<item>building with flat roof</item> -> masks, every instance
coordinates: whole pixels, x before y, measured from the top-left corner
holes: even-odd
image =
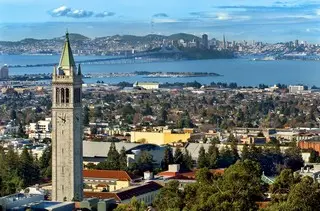
[[[153,181],[149,181],[151,182],[144,183],[139,185],[131,186],[127,188],[112,192],[84,192],[84,197],[87,198],[109,199],[111,198],[115,200],[118,204],[125,204],[130,203],[130,201],[134,196],[139,201],[143,201],[146,205],[150,205],[153,201],[160,190],[163,186]]]
[[[133,87],[139,87],[149,90],[155,89],[159,89],[159,83],[157,82],[135,82],[133,85]]]
[[[172,143],[177,142],[187,142],[189,138],[190,140],[191,134],[189,131],[179,133],[175,133],[170,130],[165,130],[157,132],[135,131],[131,131],[131,142],[137,142],[153,144],[159,145],[163,145]]]

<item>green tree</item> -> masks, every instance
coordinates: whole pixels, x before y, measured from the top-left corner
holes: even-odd
[[[119,160],[120,170],[127,170],[127,159],[126,150],[123,146],[122,148],[119,155]]]
[[[178,164],[182,165],[183,161],[183,154],[180,148],[181,147],[177,147],[174,154],[174,159],[173,157],[174,164]]]
[[[285,150],[284,157],[284,168],[288,168],[293,170],[294,171],[300,170],[304,165],[304,162],[302,158],[301,153],[299,148],[295,146],[294,146]]]
[[[183,196],[183,192],[179,189],[179,182],[176,180],[172,180],[167,183],[161,190],[160,188],[160,192],[155,199],[154,203],[153,203],[159,211],[169,211],[169,210],[173,211],[177,211],[181,210],[184,206]]]
[[[313,149],[310,149],[310,153],[309,162],[312,163],[318,163],[320,161],[319,157],[319,153]]]
[[[20,156],[19,163],[18,175],[22,180],[22,185],[24,188],[36,183],[39,181],[40,172],[39,168],[35,162],[34,163],[34,159],[32,155],[28,150],[27,148],[24,148]]]
[[[108,153],[107,158],[105,161],[101,162],[97,165],[97,169],[108,170],[119,170],[120,166],[119,159],[119,154],[117,150],[114,142],[111,142]]]
[[[152,109],[149,103],[146,103],[145,110],[144,108],[143,115],[147,116],[148,115],[152,115],[153,113]]]
[[[289,193],[292,187],[300,181],[300,176],[296,177],[293,173],[291,169],[284,169],[284,171],[283,169],[278,177],[277,176],[275,182],[270,186],[271,198],[273,202],[281,202],[286,201]]]
[[[143,175],[144,172],[149,171],[153,172],[154,168],[154,163],[153,156],[149,153],[146,151],[142,151],[139,156],[136,162],[130,164],[130,170],[135,174],[139,175]]]
[[[51,159],[52,155],[52,148],[53,147],[49,146],[43,152],[42,156],[40,157],[39,164],[41,176],[43,178],[51,178],[52,174],[52,163]]]
[[[208,153],[206,154],[209,166],[208,164],[208,166],[211,170],[212,169],[218,168],[218,164],[220,157],[219,149],[218,149],[214,143],[212,144],[211,144],[208,150]]]
[[[126,204],[119,204],[114,211],[146,211],[147,209],[147,207],[145,203],[143,202],[145,201],[139,201],[135,198],[137,197],[133,197],[130,201],[130,203]]]
[[[210,166],[209,165],[207,157],[205,150],[203,146],[201,146],[199,150],[199,154],[197,162],[198,168],[202,168]]]
[[[166,147],[164,151],[164,157],[161,163],[161,166],[162,170],[168,170],[168,165],[169,165],[174,163],[172,150],[171,147]]]
[[[193,161],[192,157],[190,153],[186,148],[185,151],[183,154],[183,158],[182,169],[189,170],[191,170],[193,166]]]

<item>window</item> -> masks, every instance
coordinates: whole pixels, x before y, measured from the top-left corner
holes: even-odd
[[[56,88],[56,103],[60,103],[60,89],[58,88]]]
[[[69,90],[70,89],[66,88],[66,103],[69,103]]]
[[[65,103],[65,93],[63,88],[61,88],[61,103]]]

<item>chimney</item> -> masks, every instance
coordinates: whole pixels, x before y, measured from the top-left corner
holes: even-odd
[[[180,164],[170,164],[168,167],[168,171],[171,172],[179,172],[180,170]]]
[[[144,180],[152,180],[154,177],[153,172],[147,171],[145,172],[144,173]]]

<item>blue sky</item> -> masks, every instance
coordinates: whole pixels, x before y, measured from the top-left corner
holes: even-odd
[[[118,34],[128,34],[143,35],[152,33],[159,34],[169,34],[183,32],[199,35],[207,33],[210,38],[215,37],[219,39],[225,34],[228,40],[251,40],[273,42],[293,40],[297,39],[320,44],[320,0],[202,0],[193,1],[187,0],[163,0],[159,1],[149,0],[93,0],[89,1],[71,0],[0,0],[0,40],[19,40],[27,37],[42,38],[49,38],[61,36],[67,29],[71,32],[80,33],[92,38],[102,36]]]

